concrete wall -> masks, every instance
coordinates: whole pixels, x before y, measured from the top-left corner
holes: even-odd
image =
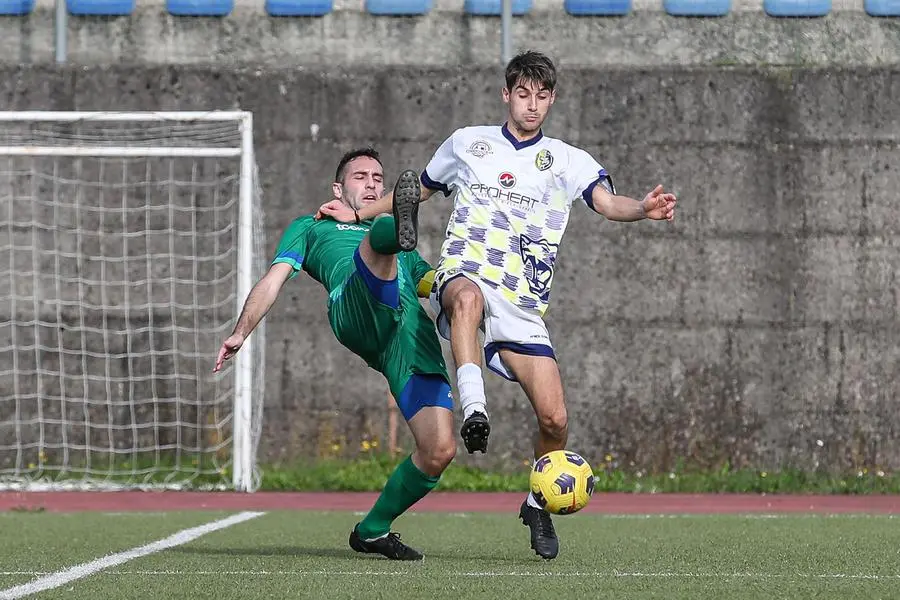
[[[432,13],[417,17],[374,17],[363,12],[361,0],[337,2],[335,12],[316,18],[270,18],[263,11],[263,1],[238,1],[235,11],[225,18],[172,17],[158,0],[141,1],[131,17],[70,17],[68,31],[69,62],[76,65],[129,64],[167,65],[184,64],[244,65],[272,67],[307,66],[354,67],[392,65],[420,66],[495,65],[500,61],[500,22],[498,17],[464,17],[461,0],[438,0]],[[788,19],[767,17],[762,11],[762,1],[735,0],[732,14],[721,18],[683,18],[664,15],[661,0],[635,0],[633,13],[623,17],[573,17],[564,12],[562,0],[536,0],[532,13],[513,19],[513,47],[545,50],[565,66],[619,66],[785,64],[802,66],[853,65],[888,65],[900,62],[900,37],[896,20],[869,17],[864,13],[862,0],[835,0],[832,15],[814,19]],[[52,64],[54,60],[54,22],[52,2],[42,0],[31,17],[0,17],[0,64]]]
[[[588,149],[611,171],[621,192],[639,196],[661,181],[681,197],[677,223],[613,224],[579,207],[562,248],[548,323],[556,344],[570,406],[571,446],[598,462],[608,452],[627,468],[669,469],[679,459],[701,465],[845,467],[861,464],[900,468],[900,430],[897,425],[898,370],[898,200],[900,152],[900,69],[811,70],[718,68],[645,70],[563,69],[560,96],[545,131]],[[389,181],[405,167],[421,168],[440,141],[459,125],[501,121],[497,74],[492,68],[471,70],[395,68],[318,71],[313,69],[233,70],[174,68],[2,69],[0,103],[12,109],[246,109],[254,111],[269,253],[288,220],[313,210],[327,195],[329,176],[344,149],[376,143],[386,158]],[[334,340],[324,319],[324,292],[307,278],[291,283],[269,317],[264,455],[268,460],[312,455],[342,434],[351,452],[368,432],[384,440],[386,385]],[[476,462],[515,465],[528,457],[533,414],[519,388],[489,374],[486,385],[495,425],[490,454]],[[438,199],[423,208],[422,253],[434,259],[451,205]],[[319,124],[318,140],[309,137],[312,123]]]

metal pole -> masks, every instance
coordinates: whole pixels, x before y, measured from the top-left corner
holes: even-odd
[[[62,64],[66,62],[67,58],[67,7],[66,0],[56,0],[55,11],[55,58],[57,64]]]
[[[502,0],[501,23],[501,36],[502,42],[501,57],[504,68],[512,58],[511,28],[512,26],[512,0]]]
[[[233,422],[233,485],[236,491],[253,492],[252,412],[253,402],[259,398],[253,398],[253,359],[256,345],[263,340],[251,337],[246,339],[235,359],[235,390]],[[237,256],[238,266],[236,298],[239,314],[254,284],[252,271],[253,263],[253,180],[254,172],[253,129],[252,114],[248,113],[241,122],[242,148],[240,173]]]

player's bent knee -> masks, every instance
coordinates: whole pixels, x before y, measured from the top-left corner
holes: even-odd
[[[461,282],[455,290],[449,300],[449,306],[445,307],[448,312],[451,319],[465,318],[467,316],[480,319],[482,315],[484,307],[484,301],[480,290],[476,285],[461,278]]]
[[[566,438],[567,434],[567,413],[565,408],[560,409],[548,412],[539,416],[538,422],[541,433],[546,437],[556,440],[562,440]]]
[[[455,457],[457,448],[456,443],[452,436],[446,436],[446,439],[438,439],[429,444],[427,448],[423,448],[420,450],[425,466],[430,472],[437,473],[443,472],[449,465]]]

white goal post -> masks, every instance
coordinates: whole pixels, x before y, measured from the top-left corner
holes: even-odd
[[[123,489],[148,488],[257,490],[260,478],[256,455],[263,415],[265,327],[261,325],[220,373],[212,372],[219,346],[230,333],[248,292],[265,268],[262,206],[254,153],[252,113],[241,111],[179,112],[82,112],[0,111],[0,489]]]

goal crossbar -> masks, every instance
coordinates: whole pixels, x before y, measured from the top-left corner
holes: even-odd
[[[132,158],[154,157],[165,158],[193,157],[200,158],[232,158],[241,156],[242,148],[167,147],[132,147],[110,146],[99,147],[77,146],[0,146],[0,156],[36,156]]]
[[[160,111],[117,112],[99,111],[0,111],[0,122],[18,121],[16,122],[31,121],[74,122],[81,121],[108,122],[135,121],[239,121],[252,118],[252,114],[248,111]]]
[[[0,122],[50,122],[65,123],[90,122],[94,123],[139,122],[195,122],[224,121],[240,122],[242,128],[249,128],[252,132],[252,113],[245,111],[148,111],[126,112],[86,111],[0,111]],[[208,158],[219,158],[240,157],[244,151],[241,146],[227,147],[163,146],[156,147],[152,146],[128,147],[79,145],[59,146],[25,145],[0,145],[0,155],[5,156],[113,157],[132,158],[154,157],[167,158],[189,157]]]

